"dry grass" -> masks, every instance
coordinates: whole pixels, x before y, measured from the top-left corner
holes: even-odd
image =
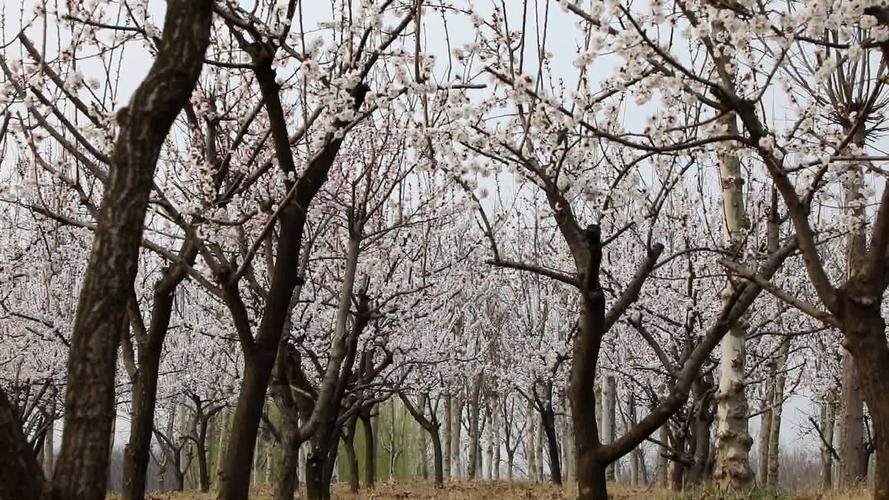
[[[567,486],[560,488],[547,484],[523,482],[489,482],[483,481],[469,482],[465,481],[449,482],[444,489],[434,489],[431,483],[418,481],[405,481],[394,483],[380,483],[374,490],[363,490],[357,495],[349,493],[347,483],[338,483],[333,486],[332,495],[334,499],[353,500],[437,499],[444,500],[530,500],[543,499],[558,500],[575,498],[576,486]],[[778,490],[770,491],[754,491],[743,495],[727,496],[707,488],[679,493],[659,488],[632,487],[614,484],[608,488],[613,499],[690,500],[862,500],[872,498],[865,488],[858,490],[803,493],[789,493]],[[147,498],[157,500],[215,500],[215,493],[179,492],[151,493]],[[260,487],[250,497],[257,500],[272,499],[271,487]],[[305,498],[304,491],[300,498]]]

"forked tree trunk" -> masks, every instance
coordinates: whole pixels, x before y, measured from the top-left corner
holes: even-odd
[[[62,445],[54,472],[51,497],[61,499],[104,500],[106,493],[110,452],[110,439],[114,418],[117,353],[120,340],[127,332],[127,302],[132,294],[149,195],[160,150],[175,119],[190,97],[202,67],[204,52],[208,46],[212,13],[210,0],[170,0],[167,5],[162,42],[157,56],[146,77],[134,93],[128,106],[118,112],[119,131],[111,158],[109,174],[97,222],[90,256],[80,293],[68,360],[67,380],[78,382],[67,385]]]
[[[145,495],[147,472],[153,430],[160,362],[173,311],[175,291],[186,275],[186,267],[194,264],[199,249],[190,235],[183,243],[178,255],[184,262],[170,265],[155,286],[150,320],[146,330],[134,295],[129,304],[130,323],[134,325],[134,334],[138,348],[136,355],[138,366],[131,368],[132,392],[132,407],[129,439],[124,451],[123,462],[123,482],[121,496],[123,500],[141,500]],[[125,348],[131,352],[133,347],[127,338]]]

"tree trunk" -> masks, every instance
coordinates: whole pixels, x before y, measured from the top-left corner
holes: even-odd
[[[435,488],[444,488],[444,475],[442,449],[441,439],[440,438],[438,425],[437,425],[429,431],[432,440],[433,450],[434,472]]]
[[[657,483],[663,488],[669,488],[669,462],[663,449],[658,454],[658,471]],[[659,439],[661,443],[668,444],[669,442],[669,422],[662,425],[659,432]]]
[[[67,380],[78,382],[67,384],[62,445],[55,469],[51,497],[62,499],[104,500],[106,494],[110,449],[110,439],[114,418],[117,353],[120,340],[127,332],[127,302],[132,294],[149,195],[160,150],[175,119],[190,97],[203,65],[203,56],[208,44],[212,14],[210,1],[169,0],[160,50],[147,76],[136,90],[128,106],[117,112],[120,126],[95,230],[91,253],[81,289],[68,359]]]
[[[330,132],[325,137],[323,146],[310,161],[294,186],[295,194],[280,208],[276,257],[270,285],[257,334],[253,337],[236,283],[226,283],[223,289],[226,304],[240,323],[239,333],[245,360],[244,374],[235,411],[229,445],[224,461],[218,496],[219,500],[239,500],[248,496],[251,466],[263,405],[284,327],[291,311],[291,300],[299,279],[295,271],[298,267],[306,218],[312,201],[326,180],[327,175],[337,156],[343,139]],[[266,110],[272,122],[271,131],[275,146],[275,155],[283,170],[296,173],[289,136],[272,65],[274,55],[265,45],[251,56]],[[333,396],[328,384],[339,372],[341,359],[332,352],[318,398]],[[352,90],[353,110],[359,109],[368,90],[366,84],[360,83]],[[348,123],[336,119],[331,129],[345,127]],[[325,419],[314,415],[308,419],[316,426]],[[341,294],[337,328],[340,328],[342,301]],[[336,332],[334,342],[341,342],[345,337]],[[347,294],[346,299],[347,313],[350,298]],[[327,403],[317,405],[326,409]],[[350,243],[355,235],[350,234]]]
[[[480,377],[475,377],[469,403],[469,449],[467,465],[467,478],[474,481],[479,467],[479,455],[478,451],[480,446],[480,427],[479,423],[480,417],[480,402],[481,382]]]
[[[459,398],[455,398],[455,401],[452,401],[452,411],[451,416],[453,420],[451,427],[452,434],[450,435],[451,445],[451,455],[452,461],[451,470],[453,479],[460,479],[462,476],[461,463],[461,447],[462,415],[463,403]]]
[[[855,362],[862,394],[868,406],[873,426],[873,440],[875,445],[876,459],[874,490],[874,498],[878,500],[889,500],[889,398],[885,397],[886,384],[889,379],[889,345],[887,345],[885,322],[880,314],[881,300],[867,290],[861,290],[853,277],[853,281],[847,288],[848,292],[842,294],[843,301],[842,308],[847,314],[842,323],[842,329]],[[867,468],[862,477],[866,478]]]
[[[527,428],[526,444],[528,469],[527,474],[529,480],[535,481],[539,481],[538,470],[538,432],[539,424],[533,402],[529,400],[527,412],[527,417],[529,421]]]
[[[326,455],[317,454],[314,450],[307,458],[305,472],[305,479],[307,498],[310,500],[330,500],[329,482],[325,481],[324,466],[325,468]]]
[[[369,489],[374,488],[376,475],[376,443],[371,414],[369,410],[366,414],[362,414],[361,419],[365,442],[365,487]]]
[[[347,424],[347,428],[342,439],[346,453],[350,479],[350,491],[354,494],[358,494],[360,486],[359,479],[359,466],[357,456],[354,445],[354,437],[356,429],[357,417],[352,417]]]
[[[186,267],[194,264],[199,249],[193,237],[187,236],[178,253],[184,264],[175,263],[169,266],[155,285],[150,320],[146,331],[134,294],[129,304],[130,323],[134,325],[134,335],[136,339],[138,365],[130,375],[133,384],[130,435],[124,451],[123,464],[123,482],[121,496],[123,500],[139,500],[145,496],[146,480],[154,422],[160,361],[173,312],[175,292],[178,286],[186,278]],[[132,350],[132,345],[127,338],[125,348]]]
[[[150,456],[150,449],[153,429],[159,367],[162,345],[153,340],[139,350],[139,368],[133,381],[131,427],[129,439],[124,451],[123,464],[123,485],[121,494],[122,500],[136,500],[144,498],[145,494],[147,468]]]
[[[747,416],[748,406],[745,391],[745,359],[746,353],[744,320],[740,319],[722,339],[718,388],[716,399],[717,407],[716,422],[716,460],[714,477],[720,489],[736,491],[748,488],[752,482],[753,474],[749,464],[749,453],[752,441],[747,428]],[[742,255],[747,225],[743,195],[743,178],[739,158],[729,151],[719,153],[719,167],[722,190],[724,221],[724,234],[728,251],[735,255]],[[728,113],[720,120],[729,134],[738,132],[735,113]],[[728,300],[736,284],[728,282],[723,293],[723,300]]]
[[[444,417],[445,423],[445,438],[444,461],[444,475],[450,480],[452,477],[451,469],[453,453],[452,454],[453,419],[452,415],[453,411],[453,407],[452,396],[449,394],[445,396],[445,413]]]
[[[45,486],[45,480],[39,463],[22,429],[22,425],[17,412],[8,398],[6,392],[0,386],[0,465],[0,498],[20,499],[36,499],[41,497]]]
[[[55,449],[54,438],[55,419],[53,415],[50,415],[47,430],[44,438],[43,453],[43,463],[44,477],[52,477],[55,453],[54,452]]]
[[[858,487],[867,474],[868,453],[865,448],[864,437],[864,407],[856,364],[848,350],[843,349],[842,377],[841,398],[839,408],[839,438],[837,449],[839,456],[839,467],[838,488],[846,489]]]
[[[281,471],[275,489],[274,500],[292,500],[295,492],[298,487],[299,451],[301,442],[298,438],[298,415],[292,414],[288,412],[282,412],[282,422],[281,426],[282,442],[282,454]]]
[[[608,500],[606,473],[607,466],[593,460],[592,453],[579,453],[577,457],[578,495],[578,500]]]
[[[604,378],[602,389],[602,425],[600,431],[601,439],[603,443],[610,443],[614,441],[616,436],[616,381],[614,375],[609,375]],[[613,463],[608,465],[606,472],[607,480],[614,482],[616,478],[615,465]]]
[[[709,464],[711,452],[710,439],[710,431],[714,417],[712,409],[712,401],[713,379],[708,375],[697,377],[692,387],[694,401],[692,427],[692,463],[688,469],[685,485],[698,485],[709,479]]]
[[[820,425],[822,437],[822,441],[820,449],[821,459],[821,490],[829,490],[833,488],[833,450],[835,419],[835,403],[827,399],[821,402],[821,406]]]
[[[775,379],[774,401],[773,405],[770,438],[768,445],[769,450],[768,455],[768,466],[767,485],[772,486],[778,486],[779,475],[780,441],[781,420],[783,411],[784,393],[786,381],[786,377],[784,371],[790,347],[790,339],[785,339],[782,343],[778,353],[777,368],[778,373]]]
[[[559,446],[555,426],[555,414],[551,404],[541,415],[541,424],[544,430],[547,442],[549,461],[550,459],[551,483],[558,485],[562,485],[562,479]]]
[[[760,424],[758,450],[757,477],[760,485],[765,487],[768,483],[769,457],[773,418],[772,411],[772,406],[775,399],[775,389],[774,384],[776,376],[776,366],[773,360],[769,363],[767,381],[765,392],[762,402],[763,408],[760,417]]]

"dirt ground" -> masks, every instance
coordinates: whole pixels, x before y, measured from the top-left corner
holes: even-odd
[[[545,484],[522,482],[460,482],[448,482],[445,489],[434,489],[431,483],[419,482],[380,483],[372,490],[362,490],[357,496],[348,492],[348,485],[340,483],[334,485],[332,495],[334,499],[353,500],[360,499],[375,500],[414,499],[469,500],[534,500],[538,499],[565,500],[574,498],[575,488],[571,486],[560,488]],[[866,490],[799,493],[790,493],[779,491],[755,491],[739,496],[727,496],[705,489],[679,493],[658,488],[631,487],[620,485],[613,485],[608,488],[613,499],[696,500],[863,500],[871,497]],[[215,500],[215,493],[177,492],[151,493],[148,498],[158,500]],[[257,500],[272,499],[270,487],[257,488],[251,497]]]

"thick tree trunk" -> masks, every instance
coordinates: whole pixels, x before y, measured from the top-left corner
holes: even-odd
[[[847,350],[843,348],[842,378],[841,397],[839,407],[839,432],[837,450],[839,457],[839,468],[838,487],[845,489],[858,486],[867,475],[868,454],[865,448],[864,437],[864,402],[862,397],[859,379],[855,361]]]
[[[874,493],[874,500],[889,500],[889,398],[885,397],[886,384],[889,379],[889,345],[887,345],[885,322],[880,314],[881,300],[867,290],[860,290],[854,281],[848,287],[849,295],[843,294],[843,309],[847,314],[842,324],[842,329],[846,338],[848,347],[854,357],[862,394],[868,406],[873,426],[873,438],[876,454]]]
[[[307,457],[305,471],[305,481],[307,498],[310,500],[330,500],[330,491],[329,484],[325,479],[325,475],[324,470],[326,458],[326,454],[318,454],[313,450],[311,454]]]
[[[292,500],[298,485],[299,449],[302,443],[298,438],[298,415],[283,412],[281,428],[282,440],[282,457],[280,474],[275,489],[274,500]]]
[[[749,454],[752,443],[747,426],[748,405],[745,392],[745,359],[746,353],[744,320],[739,320],[722,339],[718,388],[716,399],[717,406],[716,423],[716,458],[714,478],[722,490],[742,490],[751,487],[753,474],[749,464]],[[739,158],[729,151],[719,153],[719,167],[723,198],[724,232],[728,251],[733,254],[742,255],[747,223],[743,193],[743,178]],[[729,134],[738,132],[735,113],[728,113],[720,120]],[[727,283],[723,296],[727,301],[735,284]]]
[[[115,384],[118,345],[127,328],[127,306],[135,277],[148,199],[160,150],[175,119],[190,97],[202,67],[204,53],[208,45],[212,13],[210,0],[170,0],[167,5],[163,37],[159,53],[145,79],[136,90],[128,106],[118,113],[120,128],[111,159],[111,165],[96,226],[91,253],[81,290],[69,353],[67,380],[78,382],[66,385],[65,418],[62,445],[53,476],[52,498],[99,500],[105,499],[110,451],[110,436],[114,420]]]
[[[608,464],[597,460],[595,454],[600,445],[599,430],[596,420],[595,379],[598,356],[604,329],[605,311],[605,297],[598,288],[598,269],[601,256],[597,234],[593,234],[593,241],[586,242],[592,246],[582,271],[583,279],[581,287],[581,305],[577,336],[574,341],[573,358],[568,387],[575,438],[575,446],[577,461],[576,471],[578,483],[578,500],[607,500],[606,469]]]
[[[606,473],[607,466],[594,460],[592,453],[579,453],[577,457],[578,495],[578,500],[608,500]]]
[[[693,409],[694,413],[691,432],[693,445],[690,450],[692,457],[692,463],[688,469],[685,485],[694,485],[702,483],[709,479],[711,447],[710,438],[710,431],[714,416],[712,408],[713,379],[708,374],[697,378],[692,386],[694,404]]]

